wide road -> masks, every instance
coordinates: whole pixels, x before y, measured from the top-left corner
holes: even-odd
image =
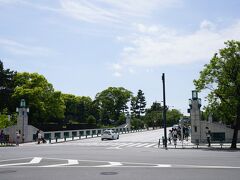
[[[159,136],[163,132],[160,130],[151,131],[120,135],[120,139],[112,141],[103,141],[99,138],[95,138],[56,144],[43,144],[37,145],[33,143],[27,144],[17,147],[0,148],[0,180],[32,180],[36,179],[53,180],[55,179],[60,180],[73,179],[90,180],[115,179],[119,180],[126,179],[137,180],[144,179],[148,180],[155,179],[206,179],[227,180],[234,179],[239,179],[240,175],[240,151],[205,149],[166,149],[156,147]]]

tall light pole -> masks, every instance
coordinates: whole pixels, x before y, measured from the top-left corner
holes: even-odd
[[[164,131],[164,144],[166,150],[167,148],[167,139],[166,124],[166,105],[165,90],[165,75],[163,72],[162,76],[163,88],[163,117]]]

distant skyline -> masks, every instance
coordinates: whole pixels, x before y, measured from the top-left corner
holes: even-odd
[[[39,1],[29,0],[0,0],[0,59],[4,62],[4,67],[21,72],[36,72],[45,76],[56,90],[80,96],[89,96],[94,99],[96,94],[109,87],[123,87],[131,91],[136,95],[140,88],[145,94],[148,108],[155,101],[162,102],[162,72],[166,77],[166,102],[168,106],[179,110],[187,115],[188,101],[191,96],[191,92],[194,88],[193,80],[199,77],[199,73],[219,49],[224,47],[224,42],[228,40],[240,40],[240,15],[239,11],[240,1],[236,0],[213,0],[209,1],[205,0],[200,1],[192,0],[73,0],[43,0]],[[206,93],[202,92],[198,95],[203,99]]]

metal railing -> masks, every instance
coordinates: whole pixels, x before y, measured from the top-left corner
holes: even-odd
[[[103,132],[105,130],[110,129],[115,131],[120,134],[133,133],[137,132],[146,131],[146,129],[139,129],[135,130],[128,128],[105,128],[101,129],[93,129],[75,130],[58,131],[54,131],[44,132],[42,137],[50,143],[56,143],[70,141],[83,139],[99,137]]]

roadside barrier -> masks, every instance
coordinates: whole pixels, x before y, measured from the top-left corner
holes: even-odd
[[[146,129],[133,129],[127,128],[120,127],[116,128],[112,128],[94,129],[74,130],[60,131],[53,131],[45,132],[43,133],[44,139],[48,140],[48,141],[50,144],[55,143],[57,143],[69,141],[79,140],[83,138],[87,139],[88,138],[93,138],[101,136],[104,130],[110,129],[115,131],[119,133],[120,134],[133,133],[145,131],[149,131]],[[55,142],[53,141],[51,140],[55,140]],[[150,128],[149,130],[151,130]],[[77,137],[79,138],[76,138]]]

